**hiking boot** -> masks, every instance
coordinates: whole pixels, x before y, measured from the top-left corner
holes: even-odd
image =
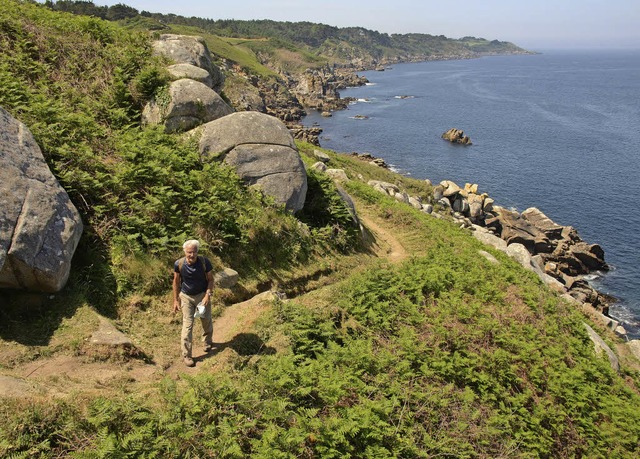
[[[194,367],[195,365],[195,364],[194,360],[190,357],[184,357],[184,364],[188,367]]]
[[[214,348],[214,344],[212,343],[206,343],[204,347],[204,352],[206,353],[211,352]]]

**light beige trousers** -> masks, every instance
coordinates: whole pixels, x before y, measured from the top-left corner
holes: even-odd
[[[181,347],[182,357],[192,357],[192,342],[193,328],[195,320],[193,316],[195,312],[197,304],[204,298],[205,292],[195,295],[190,295],[180,292],[179,296],[181,303],[183,317],[181,337]],[[200,319],[203,330],[203,341],[207,344],[212,344],[213,326],[211,308],[211,301],[205,310],[205,316]]]

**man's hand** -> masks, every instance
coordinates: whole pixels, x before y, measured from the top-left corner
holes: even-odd
[[[180,302],[178,300],[174,300],[173,309],[173,313],[175,313],[179,311],[180,309]]]

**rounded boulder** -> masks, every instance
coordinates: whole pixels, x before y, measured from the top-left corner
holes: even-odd
[[[197,81],[185,78],[172,82],[169,87],[168,100],[160,100],[156,98],[149,103],[145,108],[142,115],[143,123],[148,124],[164,124],[166,133],[183,132],[213,120],[220,118],[233,112],[232,108],[214,91],[204,84]]]
[[[246,184],[259,187],[264,193],[275,198],[276,202],[284,204],[287,209],[293,212],[301,210],[304,205],[307,189],[307,177],[305,168],[292,135],[283,123],[275,117],[256,112],[237,112],[207,123],[201,128],[199,145],[201,161],[220,160],[234,167],[241,178]]]

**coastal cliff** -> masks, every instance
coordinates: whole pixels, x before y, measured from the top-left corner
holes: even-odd
[[[511,256],[476,240],[453,212],[433,202],[435,185],[394,173],[374,158],[340,154],[294,140],[282,122],[270,115],[242,110],[225,95],[225,85],[240,74],[226,75],[219,99],[198,85],[182,82],[166,68],[176,64],[152,53],[153,38],[93,17],[62,14],[37,3],[0,0],[0,82],[0,105],[18,121],[13,146],[34,138],[48,167],[77,209],[84,227],[65,288],[56,294],[0,289],[0,457],[126,456],[193,457],[606,457],[636,458],[640,452],[640,363],[604,324],[540,282],[540,278]],[[184,239],[197,237],[218,273],[213,301],[215,349],[207,351],[194,342],[195,368],[182,366],[179,343],[181,316],[171,314],[172,263],[181,256]],[[268,159],[289,157],[307,186],[298,188],[294,207],[277,201],[265,185],[254,183],[253,158],[262,155]],[[210,94],[200,105],[174,97],[182,85]],[[291,179],[281,171],[268,177],[286,188]],[[260,104],[259,92],[245,92],[245,104]],[[141,119],[145,108],[154,101],[158,116]],[[200,83],[215,92],[221,80],[203,78]],[[276,76],[271,75],[248,85],[256,89]],[[465,207],[458,190],[454,205]],[[476,209],[478,197],[467,202]],[[491,211],[485,197],[481,208]]]

